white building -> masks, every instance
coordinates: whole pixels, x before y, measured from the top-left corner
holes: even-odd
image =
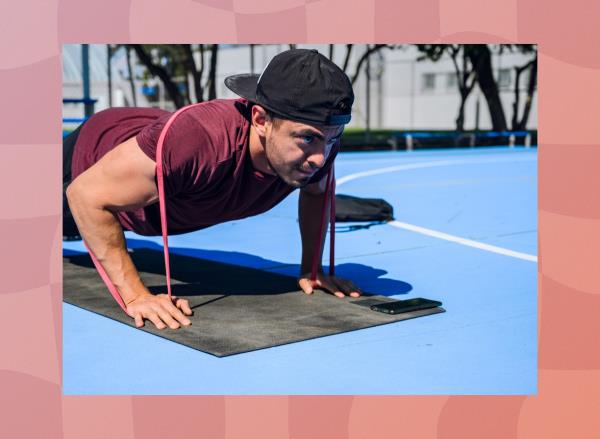
[[[413,45],[406,45],[394,50],[384,49],[371,57],[370,112],[367,107],[367,83],[364,67],[354,86],[356,99],[350,126],[366,128],[368,119],[371,128],[419,130],[436,129],[454,129],[460,101],[454,67],[451,58],[442,58],[438,62],[418,61],[419,53]],[[502,55],[494,54],[492,58],[492,66],[497,80],[507,122],[510,127],[514,98],[515,66],[525,65],[532,57],[506,51]],[[251,71],[251,51],[248,45],[222,45],[219,50],[217,73],[217,97],[222,98],[236,97],[224,86],[223,79],[229,75]],[[108,107],[107,49],[105,45],[90,45],[91,96],[97,100],[96,112]],[[81,45],[65,45],[63,51],[63,98],[82,98],[81,59]],[[133,104],[124,49],[112,56],[113,106],[124,106]],[[479,130],[491,129],[491,123],[486,101],[476,85],[466,103],[464,129],[476,129],[476,108],[479,102]],[[254,71],[259,74],[276,53],[287,49],[289,45],[255,45],[254,50]],[[160,96],[159,101],[150,104],[142,92],[142,82],[136,81],[137,106],[160,106],[172,110],[172,104],[165,100],[160,81],[156,80]],[[353,77],[357,62],[366,49],[365,45],[354,45],[347,73]],[[82,105],[64,105],[64,117],[81,117],[83,113]],[[537,94],[536,90],[527,129],[537,129]],[[334,61],[342,66],[346,51],[346,45],[334,45]],[[526,99],[527,75],[522,75],[520,84],[521,92],[521,111]],[[329,45],[297,45],[303,48],[315,48],[327,56],[329,52]],[[134,66],[134,75],[141,76],[143,68]],[[132,52],[132,64],[137,65],[135,56]]]
[[[108,107],[108,54],[106,45],[89,45],[90,92],[90,96],[97,101],[95,108],[97,112]],[[81,45],[71,45],[63,45],[63,98],[79,99],[83,97],[82,72],[82,62]],[[119,52],[112,57],[113,99],[113,106],[124,106],[130,104],[125,97],[125,91],[128,86],[126,78],[127,70],[124,50]],[[63,118],[83,118],[83,106],[76,104],[65,104],[63,108]]]

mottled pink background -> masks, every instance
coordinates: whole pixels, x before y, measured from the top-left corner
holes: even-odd
[[[44,0],[21,0],[0,2],[0,95],[3,101],[0,110],[0,250],[2,281],[0,288],[0,436],[4,438],[141,438],[186,437],[229,438],[440,438],[445,439],[600,438],[600,255],[600,142],[597,138],[600,101],[600,2],[589,0],[554,1],[530,0],[373,0],[352,2],[341,0]],[[539,256],[539,392],[538,396],[336,397],[63,397],[61,390],[61,239],[60,231],[61,45],[65,43],[160,42],[298,43],[307,42],[539,42]]]

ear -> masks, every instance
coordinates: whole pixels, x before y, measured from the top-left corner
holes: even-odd
[[[258,135],[262,137],[266,137],[267,124],[271,121],[268,119],[267,114],[264,108],[256,104],[252,106],[251,112],[251,116],[252,124],[256,131]]]

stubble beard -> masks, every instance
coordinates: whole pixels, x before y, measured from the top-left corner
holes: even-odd
[[[290,170],[286,176],[278,167],[273,165],[270,155],[272,148],[272,143],[269,139],[265,143],[265,157],[269,167],[277,176],[287,184],[295,188],[301,188],[306,186],[309,182],[311,177],[303,178],[299,180],[295,180],[290,177],[290,174],[293,172],[295,168],[290,168]]]

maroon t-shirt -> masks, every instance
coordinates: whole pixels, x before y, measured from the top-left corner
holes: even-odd
[[[214,100],[192,107],[178,116],[170,127],[163,145],[163,168],[168,229],[169,234],[180,234],[204,228],[216,224],[259,214],[275,206],[295,189],[278,177],[259,172],[253,166],[249,151],[250,116],[247,100],[242,99],[232,100]],[[95,163],[105,154],[120,143],[135,136],[142,151],[155,162],[157,141],[164,125],[172,113],[157,109],[141,108],[113,108],[96,113],[82,127],[74,149],[72,167],[73,179]],[[159,208],[158,202],[136,210],[117,212],[118,220],[124,228],[142,235],[161,235]],[[310,180],[315,183],[325,175],[338,150],[337,144],[324,167]]]

